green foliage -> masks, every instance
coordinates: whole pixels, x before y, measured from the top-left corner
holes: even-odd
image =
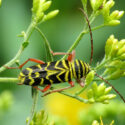
[[[90,0],[91,5],[94,12],[94,14],[95,12],[97,16],[98,15],[102,14],[103,16],[104,21],[104,25],[111,26],[115,26],[119,24],[120,24],[120,23],[119,19],[123,16],[124,12],[125,11],[119,11],[117,10],[113,11],[110,15],[110,10],[114,5],[115,4],[114,0],[107,0],[109,1],[103,0]]]
[[[96,120],[93,121],[92,125],[104,125],[102,119],[100,119],[101,122],[100,123]],[[112,125],[114,124],[114,121],[113,121],[109,124]]]
[[[48,119],[48,115],[44,112],[46,111],[41,110],[40,112],[34,114],[33,118],[29,125],[54,125],[54,122],[49,122]],[[28,123],[30,118],[27,118],[26,123]]]
[[[120,23],[119,19],[123,16],[124,12],[125,11],[119,11],[117,10],[113,11],[110,15],[110,9],[114,6],[115,2],[113,0],[109,0],[109,1],[106,2],[106,1],[103,3],[102,14],[104,18],[104,24],[110,26],[114,26],[120,24]]]
[[[85,85],[88,85],[93,81],[95,73],[95,71],[91,70],[86,77],[85,83],[87,84]]]
[[[0,119],[1,117],[4,113],[10,109],[13,103],[13,96],[11,92],[9,91],[5,91],[1,93],[0,96]]]
[[[96,0],[90,0],[90,1],[93,11],[98,11],[99,10],[102,5],[103,7],[103,1],[105,0],[98,0],[100,1]]]
[[[123,39],[119,41],[117,41],[119,40],[115,38],[114,35],[111,35],[108,39],[106,43],[105,50],[105,57],[102,63],[101,63],[96,67],[97,69],[101,67],[100,66],[104,68],[105,68],[103,75],[104,78],[105,76],[105,79],[110,80],[119,79],[117,78],[124,77],[125,75],[125,67],[124,69],[125,65],[125,40]]]
[[[88,90],[87,94],[89,102],[92,103],[97,102],[101,102],[106,104],[110,102],[108,101],[116,97],[116,95],[114,94],[109,94],[110,90],[111,92],[111,87],[106,88],[105,84],[103,83],[101,83],[98,87],[96,82],[95,81],[92,85],[92,88]]]
[[[85,110],[85,109],[81,111],[79,118],[80,118],[80,122],[81,124],[79,125],[88,125],[92,124],[93,119],[94,120],[97,120],[99,123],[99,120],[100,122],[99,117],[103,117],[102,118],[104,122],[104,125],[111,122],[114,118],[115,120],[113,125],[124,125],[125,123],[125,104],[120,102],[111,102],[110,104],[106,105],[101,104],[97,104],[91,105],[91,107],[89,109]]]
[[[47,11],[51,5],[52,1],[40,0],[33,0],[33,3],[32,14],[33,12],[32,16],[32,20],[36,23],[41,23],[50,19],[56,16],[59,12],[59,10],[55,10],[50,12],[47,14],[45,14],[45,11]]]

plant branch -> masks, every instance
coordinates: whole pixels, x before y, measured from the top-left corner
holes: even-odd
[[[12,65],[17,61],[15,60],[18,60],[25,48],[24,45],[24,43],[28,42],[29,39],[34,29],[35,24],[32,22],[31,23],[28,28],[25,35],[24,34],[24,39],[22,43],[20,48],[14,58],[4,65],[10,67]],[[1,67],[0,68],[0,72],[4,71],[5,70],[7,69],[3,66]]]
[[[33,118],[35,111],[38,98],[38,92],[35,88],[35,91],[33,93],[33,104],[32,105],[30,117],[28,122],[27,125],[31,125],[30,124]],[[34,89],[33,87],[32,89]]]
[[[84,87],[79,91],[75,93],[75,95],[79,95],[85,90],[87,90],[85,89],[89,86],[88,85],[84,85],[86,86]]]
[[[82,31],[79,35],[76,40],[72,45],[67,52],[67,53],[71,53],[77,46],[82,38],[86,32]],[[66,59],[67,55],[63,56],[62,60],[63,59]]]
[[[85,103],[89,103],[88,100],[80,97],[79,96],[70,94],[63,91],[60,91],[62,92],[58,92],[62,94],[70,97],[76,99],[81,102]]]
[[[71,46],[67,52],[67,53],[71,53],[77,46],[82,38],[85,34],[89,33],[89,31],[87,27],[88,25],[86,22],[84,28],[82,32],[81,31],[78,37],[77,37],[75,41]],[[89,19],[90,23],[91,24],[94,20],[96,16],[96,14],[94,13],[92,13]],[[104,27],[104,24],[102,24],[96,27],[92,28],[92,32],[94,30],[96,30],[100,28]],[[66,59],[67,55],[64,55],[62,59]]]
[[[49,43],[47,39],[41,30],[37,27],[34,28],[39,32],[42,37],[43,38],[46,50],[46,56],[47,60],[45,61],[53,61],[53,57],[51,53],[51,48]]]
[[[0,82],[8,82],[6,83],[10,82],[14,82],[12,83],[19,82],[18,78],[11,78],[5,77],[1,77],[0,80]]]

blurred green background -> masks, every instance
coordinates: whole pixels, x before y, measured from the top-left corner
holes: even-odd
[[[0,66],[1,66],[13,58],[17,52],[21,44],[22,38],[16,36],[21,33],[21,31],[26,30],[30,22],[31,16],[32,0],[3,0],[2,5],[0,9]],[[48,39],[53,50],[54,51],[66,52],[75,40],[78,35],[82,29],[84,20],[83,19],[83,14],[77,9],[81,7],[81,0],[70,0],[66,1],[58,0],[53,0],[50,10],[59,9],[60,13],[55,18],[40,25],[41,30],[42,30]],[[29,116],[30,111],[32,103],[31,92],[31,88],[28,86],[19,86],[15,84],[9,83],[0,83],[0,93],[6,90],[10,90],[14,96],[14,101],[11,109],[3,115],[0,119],[0,125],[16,125],[18,122],[18,125],[24,125],[27,116]],[[125,38],[125,32],[124,28],[125,24],[125,15],[121,20],[121,24],[115,27],[107,27],[94,31],[93,30],[94,48],[94,59],[93,63],[95,64],[103,58],[104,53],[104,49],[105,43],[108,37],[112,34],[114,34],[116,38],[121,39]],[[45,51],[43,42],[38,32],[34,32],[30,40],[30,44],[23,53],[20,61],[23,62],[29,58],[36,58],[40,59],[45,60]],[[89,62],[91,48],[90,50],[90,39],[89,34],[85,35],[76,49],[76,58],[84,60],[85,62]],[[124,92],[125,84],[125,77],[120,79],[115,81],[116,82],[111,82],[124,97],[125,95],[125,90]],[[0,77],[17,77],[19,73],[19,70],[14,69],[12,70],[7,70],[1,73]],[[113,9],[124,10],[125,1],[121,0],[115,0],[116,3]],[[101,24],[102,20],[99,16],[95,22],[94,22],[92,26],[96,26],[97,24]],[[38,108],[42,108],[44,105],[44,101],[39,97],[39,103]],[[55,60],[59,59],[61,57],[56,57]],[[27,66],[32,64],[33,63],[28,63]],[[120,100],[118,96],[116,97]],[[87,7],[90,8],[90,6]],[[77,108],[77,103],[76,106]]]

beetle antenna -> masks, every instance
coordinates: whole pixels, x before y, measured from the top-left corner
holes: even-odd
[[[96,73],[94,74],[101,79],[110,86],[114,89],[114,90],[120,97],[124,102],[125,104],[125,99],[124,98],[116,88],[106,80],[102,77],[100,76]]]
[[[79,8],[81,10],[85,17],[88,24],[89,29],[90,33],[91,43],[91,55],[89,64],[91,65],[93,58],[93,39],[92,32],[89,20],[87,15],[83,9]]]

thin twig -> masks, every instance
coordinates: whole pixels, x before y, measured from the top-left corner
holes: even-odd
[[[27,125],[30,125],[31,122],[35,113],[36,106],[38,97],[38,91],[36,90],[33,95],[33,104],[32,105],[30,117],[28,122]],[[33,88],[32,87],[32,89],[33,89]]]
[[[18,60],[25,48],[24,49],[23,43],[27,42],[29,39],[34,29],[34,24],[32,21],[28,28],[26,32],[26,34],[20,48],[17,53],[14,57],[14,58],[9,61],[8,63],[4,64],[4,65],[9,67],[15,63],[16,61],[17,60]],[[7,69],[3,66],[1,67],[0,68],[0,72],[4,71],[5,70]]]
[[[124,98],[116,88],[115,90],[115,87],[102,77],[100,76],[96,73],[94,74],[101,79],[106,83],[113,88],[118,95],[119,95],[124,102],[125,104],[125,99]]]
[[[58,92],[62,94],[70,97],[76,99],[81,102],[86,103],[88,103],[88,100],[80,97],[79,96],[70,94],[63,91],[60,91],[62,92]]]
[[[51,48],[49,43],[47,39],[41,30],[37,27],[34,28],[39,32],[43,39],[45,44],[46,49],[46,53],[47,55],[46,56],[47,60],[45,61],[53,61],[53,57],[51,53]]]
[[[91,65],[93,57],[93,41],[92,32],[89,20],[87,15],[84,11],[84,10],[80,8],[80,9],[83,13],[85,17],[88,24],[89,29],[90,33],[91,43],[91,52],[90,63],[89,64]]]
[[[19,82],[18,78],[12,78],[4,77],[0,77],[0,83],[4,83],[2,82],[6,83],[11,82],[11,83],[15,83]]]

